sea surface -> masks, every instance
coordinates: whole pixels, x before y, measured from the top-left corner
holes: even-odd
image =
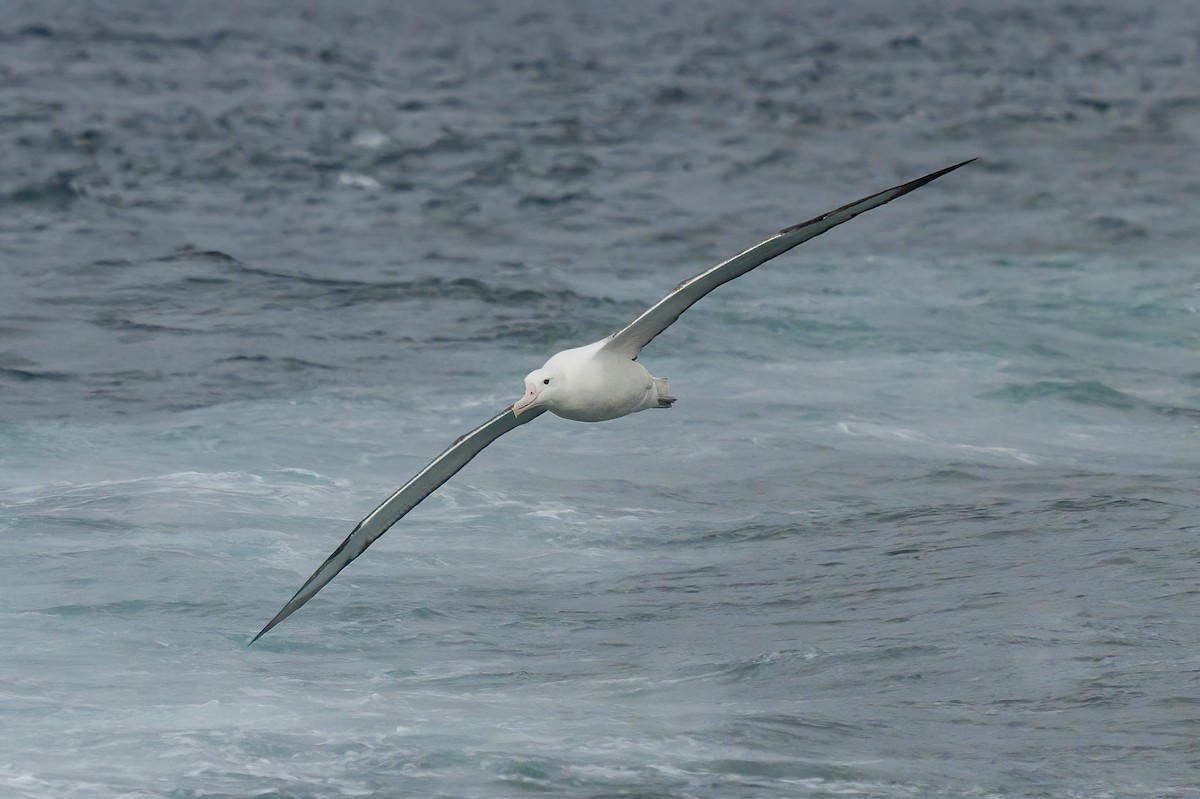
[[[80,2],[3,0],[0,21],[0,799],[451,797],[671,798],[1200,797],[1200,4],[1179,2],[646,2]],[[296,614],[251,647],[246,644],[362,517],[458,436],[521,395],[523,376],[555,351],[607,336],[682,280],[781,228],[971,156],[978,162],[816,239],[707,297],[643,352],[641,362],[670,381],[677,406],[594,426],[545,416],[496,442]]]

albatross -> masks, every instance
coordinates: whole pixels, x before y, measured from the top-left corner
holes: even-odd
[[[669,395],[667,379],[655,377],[637,360],[642,348],[675,322],[687,309],[715,289],[799,245],[859,215],[913,191],[975,160],[970,159],[848,204],[810,220],[786,228],[754,246],[678,284],[673,290],[619,331],[593,343],[557,353],[525,377],[524,396],[476,428],[463,435],[363,519],[250,643],[254,642],[308,602],[342,570],[401,519],[499,437],[547,412],[571,420],[586,422],[606,421],[649,409],[670,408],[677,398]]]

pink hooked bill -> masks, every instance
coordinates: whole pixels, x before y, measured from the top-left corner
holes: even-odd
[[[522,398],[516,403],[512,407],[515,414],[518,414],[536,400],[538,395],[536,387],[533,383],[526,383],[526,391]]]

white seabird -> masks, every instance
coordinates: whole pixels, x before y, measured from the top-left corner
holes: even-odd
[[[606,421],[651,408],[669,408],[676,399],[668,395],[667,379],[653,377],[636,359],[643,347],[678,319],[684,311],[717,287],[860,214],[887,203],[975,160],[970,159],[857,201],[784,230],[745,251],[681,283],[666,296],[618,332],[592,344],[559,352],[525,378],[525,393],[520,400],[461,437],[359,523],[349,535],[254,638],[251,644],[301,607],[392,526],[496,439],[547,411],[567,419],[589,422]]]

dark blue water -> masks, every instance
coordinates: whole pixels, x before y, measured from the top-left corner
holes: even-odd
[[[1182,3],[700,3],[176,4],[5,2],[0,20],[0,607],[0,794],[6,797],[928,797],[1193,797],[1200,782],[1200,509],[1200,256],[1200,7]],[[558,349],[600,339],[686,277],[790,224],[972,155],[979,162],[818,239],[706,298],[642,354],[680,399],[675,408],[593,426],[544,417],[497,442],[292,618],[248,650],[247,642],[359,519],[457,436],[521,394],[521,377]]]

